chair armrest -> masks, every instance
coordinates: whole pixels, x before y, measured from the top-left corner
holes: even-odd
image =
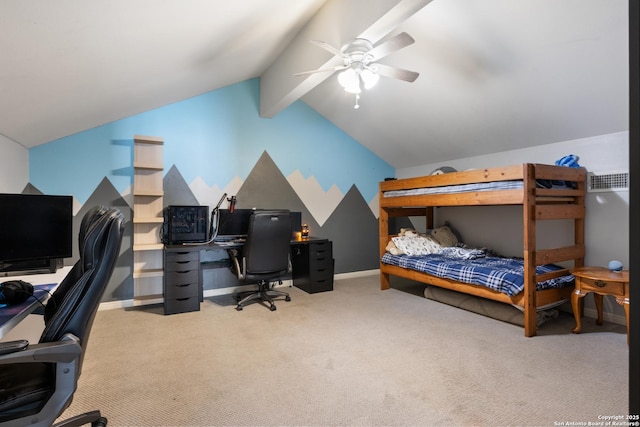
[[[0,355],[0,365],[19,363],[40,363],[44,362],[59,363],[68,363],[79,358],[82,352],[80,344],[76,340],[70,339],[49,343],[45,343],[29,345],[23,350],[17,350],[11,353]]]
[[[20,351],[25,350],[30,343],[26,340],[14,340],[16,341],[0,342],[0,356],[3,355]]]
[[[244,274],[244,268],[239,267],[241,266],[240,265],[238,258],[239,252],[235,249],[229,249],[228,252],[230,258],[233,264],[233,269],[236,275],[239,280],[244,280],[245,275]],[[244,257],[243,259],[243,267],[244,267]]]

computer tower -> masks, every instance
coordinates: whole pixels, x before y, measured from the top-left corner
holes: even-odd
[[[161,240],[166,244],[173,244],[207,242],[208,238],[208,206],[180,206],[172,205],[164,209],[163,239]]]

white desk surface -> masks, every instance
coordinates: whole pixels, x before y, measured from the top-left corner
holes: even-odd
[[[59,269],[54,273],[44,274],[37,274],[17,276],[0,277],[0,283],[12,280],[22,280],[30,283],[36,287],[39,285],[55,283],[56,285],[60,283],[72,268],[71,266],[66,266]],[[4,324],[0,325],[0,338],[4,337],[8,332],[16,326],[32,312],[36,309],[39,304],[37,300],[32,300],[32,304],[25,310]]]

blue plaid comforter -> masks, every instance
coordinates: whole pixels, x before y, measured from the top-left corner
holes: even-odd
[[[524,265],[522,259],[495,257],[485,257],[473,259],[464,259],[452,258],[439,254],[433,254],[421,256],[393,255],[385,253],[382,258],[382,262],[388,264],[419,271],[424,272],[437,277],[450,279],[460,282],[486,286],[491,289],[512,296],[516,295],[524,290]],[[536,284],[538,290],[552,288],[562,288],[573,284],[574,278],[571,274]],[[538,274],[562,269],[561,267],[551,264],[536,267]]]

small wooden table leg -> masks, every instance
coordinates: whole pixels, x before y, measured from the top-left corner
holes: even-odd
[[[576,322],[576,326],[572,329],[573,333],[579,334],[581,330],[581,311],[580,309],[581,305],[581,301],[583,296],[579,290],[575,290],[571,295],[571,300],[572,308]]]
[[[598,325],[602,325],[603,323],[603,295],[598,294],[594,292],[594,298],[597,311],[597,317],[596,324]]]

